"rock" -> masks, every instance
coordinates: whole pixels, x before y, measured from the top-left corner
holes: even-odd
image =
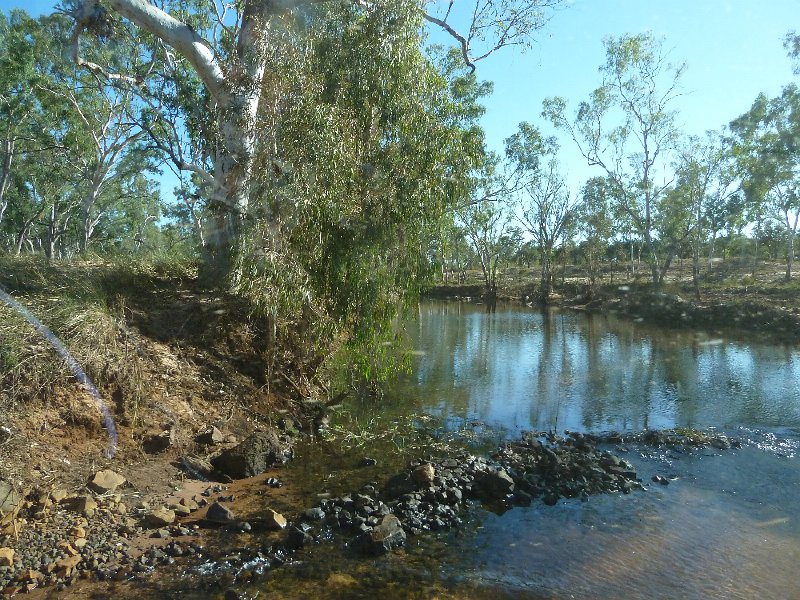
[[[76,538],[86,538],[87,533],[84,527],[78,525],[71,528],[69,532],[70,535]]]
[[[165,507],[161,507],[152,511],[145,516],[144,522],[148,527],[159,528],[172,524],[176,518],[175,512]]]
[[[499,469],[495,471],[488,471],[481,473],[478,479],[478,492],[482,499],[489,500],[495,500],[500,499],[513,492],[515,486],[513,480],[504,469]]]
[[[427,487],[433,483],[435,476],[435,471],[433,465],[429,463],[425,463],[413,469],[412,476],[413,480],[421,487]]]
[[[295,550],[303,547],[307,544],[313,542],[313,538],[308,532],[308,526],[303,524],[300,526],[294,526],[289,529],[286,541],[286,546],[291,549]]]
[[[213,466],[222,473],[232,478],[237,479],[258,475],[277,462],[285,462],[291,455],[291,444],[282,440],[274,430],[263,432],[256,432],[234,447],[224,451],[219,455],[212,459]]]
[[[63,499],[67,497],[68,494],[66,490],[62,489],[58,489],[51,491],[50,495],[54,503],[60,503]]]
[[[14,489],[12,485],[5,481],[0,480],[0,513],[5,513],[14,512],[22,501],[22,495]]]
[[[177,516],[187,516],[192,512],[188,507],[178,503],[173,503],[169,505],[169,509],[173,511]]]
[[[305,517],[311,520],[321,520],[325,518],[325,513],[320,507],[317,507],[306,510],[304,514]]]
[[[15,553],[14,549],[5,547],[0,549],[0,567],[13,567]]]
[[[206,514],[205,520],[212,523],[225,524],[229,524],[235,522],[235,515],[229,508],[217,502],[210,505]]]
[[[194,500],[189,498],[183,498],[179,499],[179,504],[185,507],[190,511],[196,511],[199,507],[198,503]]]
[[[265,526],[270,529],[277,529],[275,530],[284,529],[287,525],[287,521],[285,517],[279,513],[271,509],[268,509],[265,515],[264,520]]]
[[[363,457],[359,462],[359,466],[361,467],[365,467],[376,466],[377,464],[377,459],[370,457]]]
[[[389,479],[382,491],[387,500],[394,500],[406,494],[412,493],[418,488],[408,473],[400,473]]]
[[[97,503],[90,495],[80,495],[70,498],[66,498],[63,502],[66,506],[68,510],[87,516],[92,516],[99,505]]]
[[[121,475],[111,470],[100,470],[89,480],[89,487],[97,493],[102,494],[115,491],[119,487],[126,483],[126,479]]]
[[[652,477],[652,481],[659,484],[665,486],[670,484],[669,479],[660,475],[655,475]]]
[[[207,445],[218,445],[224,443],[227,437],[214,425],[202,432],[196,437],[196,442]]]
[[[402,527],[400,520],[394,515],[387,515],[382,518],[379,524],[370,531],[366,532],[362,535],[362,542],[366,551],[371,554],[378,555],[400,547],[404,545],[406,541],[406,534]]]
[[[170,447],[175,445],[176,441],[176,434],[174,428],[168,428],[157,434],[151,434],[143,441],[142,446],[145,452],[152,454],[163,452]]]

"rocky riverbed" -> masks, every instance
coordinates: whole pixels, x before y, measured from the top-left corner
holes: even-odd
[[[0,588],[6,597],[48,585],[63,591],[77,582],[146,580],[162,565],[179,564],[189,576],[234,584],[248,581],[284,563],[305,546],[341,539],[348,554],[375,556],[403,547],[410,537],[459,527],[474,506],[481,504],[496,512],[537,502],[552,506],[565,497],[587,501],[593,494],[629,493],[647,488],[631,464],[611,450],[639,446],[728,449],[738,443],[722,435],[685,429],[596,436],[579,434],[529,433],[484,457],[455,449],[446,455],[413,461],[406,469],[383,481],[374,481],[347,495],[323,496],[317,505],[280,512],[267,506],[266,491],[279,491],[283,484],[278,477],[258,475],[292,455],[285,438],[273,431],[256,433],[205,462],[191,461],[191,471],[210,467],[204,474],[222,479],[248,478],[251,509],[237,516],[241,500],[224,484],[187,479],[180,494],[171,498],[145,497],[130,487],[123,474],[107,469],[96,471],[81,490],[33,490],[23,497],[7,484],[0,484],[3,518],[0,539]],[[214,542],[223,531],[233,541],[226,546]],[[377,461],[365,456],[360,468],[372,469]],[[237,536],[247,536],[247,543],[236,544]]]

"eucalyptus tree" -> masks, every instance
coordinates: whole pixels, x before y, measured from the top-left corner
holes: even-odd
[[[273,72],[268,68],[270,57],[287,27],[310,16],[327,3],[320,0],[247,0],[237,3],[170,0],[158,6],[143,0],[64,0],[62,10],[73,18],[72,53],[76,62],[106,80],[128,85],[148,101],[151,110],[143,112],[144,124],[155,144],[167,155],[177,170],[190,172],[197,177],[200,191],[217,223],[209,233],[207,263],[209,278],[218,278],[233,271],[233,253],[238,243],[244,219],[249,216],[257,151],[276,133],[263,125],[260,116]],[[503,46],[527,43],[561,0],[474,0],[464,33],[451,24],[452,2],[446,5],[424,0],[363,1],[336,5],[356,14],[355,24],[382,18],[414,19],[419,32],[424,19],[445,31],[458,43],[468,67]],[[141,42],[134,55],[141,58],[134,67],[124,72],[93,57],[87,33],[100,40],[113,39],[116,31],[124,31]],[[190,140],[181,140],[183,126],[190,130]],[[369,62],[369,55],[364,51],[360,62]]]
[[[794,83],[783,88],[781,95],[771,99],[762,94],[758,96],[748,112],[742,115],[730,124],[734,138],[733,151],[742,174],[742,188],[755,213],[776,219],[783,224],[786,243],[786,281],[791,279],[793,266],[795,240],[800,219],[800,146],[797,141],[800,128],[800,89]]]
[[[36,119],[39,109],[31,84],[35,76],[35,67],[37,51],[37,23],[22,11],[14,10],[7,17],[5,13],[0,14],[0,224],[2,224],[9,203],[8,194],[12,179],[14,161],[31,145],[35,146]]]
[[[575,221],[576,198],[570,193],[564,178],[559,171],[559,163],[552,157],[546,165],[529,180],[518,197],[516,216],[518,221],[538,246],[541,263],[541,279],[540,298],[544,303],[548,302],[553,288],[553,269],[554,253],[557,246],[567,241],[571,224]]]
[[[588,101],[581,102],[573,118],[567,116],[567,100],[560,97],[549,98],[544,102],[543,115],[557,127],[567,131],[589,164],[601,168],[614,190],[614,196],[645,243],[653,284],[659,285],[669,267],[671,246],[658,238],[658,215],[668,215],[667,211],[661,210],[671,183],[670,155],[678,138],[676,115],[673,105],[680,92],[680,81],[685,68],[683,63],[671,64],[660,41],[650,33],[605,39],[606,61],[599,69],[603,77],[602,85],[593,91]]]
[[[594,177],[586,182],[582,188],[578,201],[575,219],[579,235],[583,240],[582,246],[584,251],[586,261],[590,293],[595,290],[600,273],[601,259],[607,252],[610,241],[614,234],[614,221],[612,213],[612,192],[606,179],[602,177]]]

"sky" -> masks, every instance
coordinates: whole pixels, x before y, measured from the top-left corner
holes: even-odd
[[[800,0],[615,0],[568,0],[568,6],[558,12],[538,35],[535,46],[523,54],[516,47],[501,50],[478,64],[477,76],[494,82],[494,94],[485,100],[487,111],[482,121],[490,148],[502,153],[504,139],[514,133],[520,121],[531,121],[549,135],[556,133],[540,116],[543,98],[556,95],[567,97],[571,110],[601,83],[598,66],[604,61],[603,37],[650,32],[662,38],[673,62],[685,61],[688,67],[683,80],[683,94],[675,104],[683,130],[686,134],[702,135],[706,130],[717,129],[748,110],[759,92],[776,97],[783,86],[799,78],[792,73],[791,63],[781,42],[790,29],[800,29]],[[601,173],[589,168],[570,140],[562,137],[560,158],[574,191],[588,178]],[[52,10],[54,0],[0,0],[1,9],[23,8],[34,15]]]

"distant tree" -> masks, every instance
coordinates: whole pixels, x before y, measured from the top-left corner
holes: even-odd
[[[743,176],[742,187],[756,217],[757,233],[761,233],[762,222],[771,218],[782,222],[786,244],[786,281],[791,279],[793,266],[795,241],[800,220],[800,145],[798,141],[798,131],[800,127],[800,89],[793,84],[785,87],[780,96],[770,99],[763,94],[758,96],[749,111],[732,122],[731,129],[734,136],[733,152]]]
[[[590,291],[595,290],[600,271],[601,259],[606,255],[609,244],[614,232],[614,221],[612,211],[613,199],[611,190],[606,179],[602,177],[594,177],[585,183],[578,201],[575,219],[579,234],[584,239],[583,246],[587,267]]]
[[[553,265],[557,246],[567,240],[570,227],[575,218],[575,197],[570,194],[563,176],[558,172],[559,166],[555,159],[551,158],[545,167],[538,171],[528,182],[518,197],[516,214],[518,221],[535,242],[539,250],[541,267],[540,300],[545,303],[549,301],[553,286]]]
[[[669,157],[678,138],[676,114],[672,107],[680,92],[679,84],[686,65],[669,63],[661,43],[651,33],[605,39],[606,61],[600,68],[604,83],[593,92],[589,100],[581,103],[573,119],[567,117],[567,100],[558,97],[546,99],[542,114],[556,126],[568,132],[590,165],[600,167],[604,172],[620,207],[628,216],[636,232],[644,241],[653,284],[659,285],[669,267],[674,246],[658,236],[660,225],[662,234],[675,229],[658,222],[659,214],[674,219],[675,215],[662,206],[670,185]]]

